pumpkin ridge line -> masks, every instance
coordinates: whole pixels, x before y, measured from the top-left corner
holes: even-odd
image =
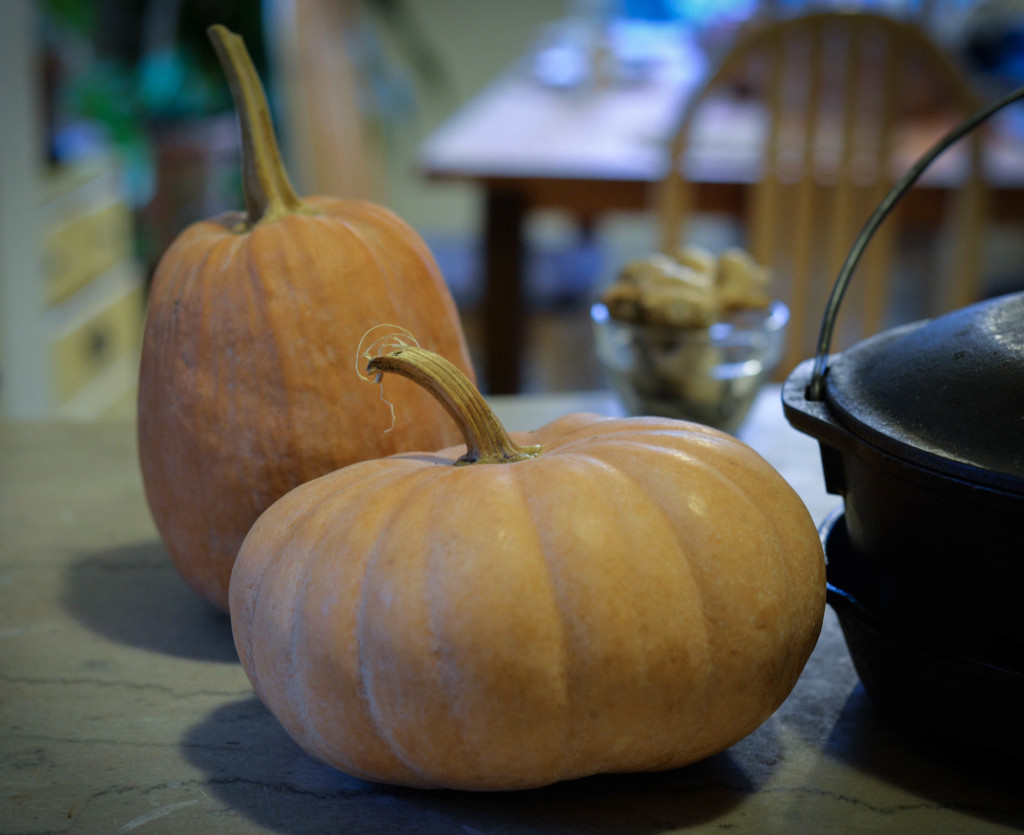
[[[412,298],[405,290],[406,281],[394,255],[394,247],[399,244],[403,247],[403,256],[409,256],[429,275],[432,284],[439,290],[451,315],[457,317],[458,313],[450,293],[431,252],[418,238],[402,239],[392,243],[392,249],[386,253],[367,236],[365,229],[350,220],[348,216],[338,214],[329,217],[347,231],[354,242],[373,264],[376,290],[387,289],[387,307],[393,311],[396,319],[410,321],[421,320]],[[407,232],[407,224],[386,208],[375,204],[367,204],[367,212],[381,222],[387,222],[390,229],[398,233]],[[465,339],[460,333],[458,342],[464,348]],[[422,332],[412,334],[418,338],[422,338]],[[420,321],[421,325],[429,324]],[[404,327],[399,320],[398,325]]]
[[[289,650],[293,659],[300,655],[305,660],[306,652],[296,652],[294,644],[300,637],[308,644],[308,631],[303,626],[312,616],[304,604],[311,596],[305,591],[313,581],[312,576],[326,568],[331,577],[336,576],[334,552],[323,547],[325,537],[321,536],[317,541],[317,547],[311,551],[315,558],[308,558],[302,561],[303,570],[301,583],[302,589],[298,596],[304,605],[295,607],[292,620]],[[319,507],[329,519],[337,514],[339,506],[346,506],[351,500],[354,493],[356,502],[368,497],[371,490],[376,489],[381,482],[392,481],[404,474],[379,472],[362,475],[346,467],[330,475],[339,476],[344,482],[340,489],[333,491],[329,502],[320,502],[311,509],[314,514]],[[293,670],[292,680],[301,688],[309,684],[310,672],[303,667],[303,662],[299,662]],[[303,535],[303,529],[309,522],[308,515],[292,522],[295,535]],[[350,544],[347,536],[342,536],[337,543],[347,548]],[[357,503],[355,512],[348,506],[345,512],[357,515],[360,507]],[[295,700],[302,704],[306,701],[300,696]],[[358,614],[355,637],[358,642]],[[316,723],[309,721],[307,715],[307,724],[316,727]],[[386,530],[387,521],[381,527],[381,531]],[[298,646],[299,651],[303,650],[305,646]]]
[[[433,780],[429,773],[408,757],[404,749],[397,744],[395,736],[377,707],[372,686],[363,671],[366,667],[366,638],[365,615],[367,608],[367,580],[373,570],[375,561],[385,544],[391,520],[409,507],[403,499],[417,487],[420,481],[437,476],[433,466],[394,474],[390,473],[384,474],[392,481],[402,485],[404,489],[402,496],[392,496],[392,506],[382,520],[378,532],[368,550],[360,586],[355,633],[356,653],[361,673],[358,682],[358,694],[378,738],[385,742],[392,757],[417,777],[428,784],[433,784]]]
[[[372,268],[364,271],[373,276],[375,289],[378,293],[386,289],[386,308],[393,311],[391,315],[393,320],[415,321],[420,318],[414,306],[409,310],[410,294],[403,291],[407,283],[397,265],[392,252],[384,253],[371,240],[362,226],[352,221],[349,216],[340,213],[325,216],[325,222],[332,221],[335,226],[332,234],[337,234],[336,228],[344,230],[348,237],[346,243],[353,249],[358,248],[363,257],[372,264]],[[398,326],[405,327],[401,322],[397,322]],[[396,297],[396,288],[400,291]]]
[[[190,334],[185,321],[191,313],[190,309],[182,310],[182,304],[188,307],[195,294],[202,296],[202,284],[194,278],[212,256],[213,248],[207,248],[198,266],[185,269],[178,260],[171,262],[174,270],[161,270],[159,266],[165,266],[166,254],[159,264],[150,290],[140,356],[140,375],[136,433],[140,450],[149,448],[149,439],[161,436],[170,417],[167,409],[160,408],[166,378],[172,376],[179,361],[192,374],[195,368],[196,346],[192,343],[191,362],[187,359]],[[143,474],[143,488],[149,504],[155,501],[155,496],[164,492],[163,485],[158,490],[155,483],[166,479],[167,462],[156,463],[153,459],[170,455],[169,449],[160,444],[157,455],[151,457],[140,453],[140,468]],[[175,532],[181,528],[174,518],[179,508],[171,502],[171,519],[159,513],[153,514],[155,523],[174,565],[184,558]],[[172,311],[170,316],[160,316],[156,312],[166,294]],[[186,252],[201,242],[201,237],[197,236],[187,242]],[[193,409],[192,420],[198,418]],[[155,371],[146,373],[152,367]]]
[[[398,234],[411,253],[430,275],[431,282],[439,291],[449,315],[457,319],[459,315],[458,310],[442,271],[432,251],[425,241],[418,235],[408,236],[409,224],[393,211],[385,206],[374,204],[371,211],[380,223],[387,224],[388,228]],[[465,334],[459,330],[454,333],[462,350],[466,351]]]
[[[246,379],[237,373],[237,353],[252,350],[250,345],[240,345],[238,341],[253,337],[252,326],[263,332],[271,331],[273,322],[267,288],[273,284],[260,268],[256,258],[257,243],[262,241],[262,236],[254,233],[249,236],[248,246],[236,246],[232,255],[244,258],[247,280],[244,285],[247,296],[243,308],[249,315],[239,320],[249,325],[246,333],[235,333],[228,342],[218,341],[221,359],[230,371],[229,378],[245,382],[244,399],[232,398],[232,415],[235,425],[245,437],[255,455],[246,457],[256,471],[265,475],[262,497],[253,501],[253,507],[267,506],[277,497],[297,485],[293,483],[281,484],[276,463],[280,456],[290,460],[301,459],[290,446],[284,451],[277,449],[281,439],[275,435],[272,441],[271,434],[247,431],[251,423],[249,413],[268,409],[273,414],[280,414],[289,388],[283,383],[287,378],[280,360],[279,341],[274,337],[269,342],[276,372],[272,386],[267,384],[266,373],[269,369],[267,363],[260,363],[260,376]],[[268,402],[268,393],[279,395],[283,402]],[[288,432],[283,434],[289,445],[294,441]],[[268,341],[260,339],[260,347],[266,347]]]
[[[689,460],[697,460],[692,452],[683,452],[677,448],[680,441],[691,441],[693,432],[675,427],[667,427],[652,430],[634,426],[620,427],[613,425],[624,419],[608,417],[604,423],[596,424],[602,428],[599,435],[587,431],[587,427],[579,427],[573,431],[568,439],[563,436],[549,449],[563,451],[567,451],[580,444],[600,447],[609,446],[616,448],[627,443],[633,444],[645,449],[664,451],[671,450],[683,455]],[[613,431],[604,431],[610,426]],[[706,433],[695,433],[700,437]]]
[[[798,586],[798,568],[794,559],[776,559],[773,569],[777,571],[780,563],[783,563],[787,578],[786,586],[789,590]],[[780,523],[783,518],[790,518],[790,514],[781,515],[761,513],[762,517],[766,519],[772,534],[771,540],[775,542],[784,541],[783,529]],[[794,510],[809,516],[809,512],[803,501],[791,486],[784,480],[789,493],[787,501],[793,506]],[[821,592],[820,596],[823,604],[825,599],[824,556],[820,539],[815,540],[819,569],[822,573]],[[790,639],[787,643],[783,666],[788,666],[790,660],[801,656],[800,647],[796,641]],[[822,605],[822,614],[817,634],[819,637],[824,614],[824,605]],[[789,622],[787,626],[792,638],[793,623]]]
[[[172,300],[176,312],[191,284],[196,282],[195,276],[202,273],[208,260],[212,257],[217,248],[209,246],[207,242],[198,234],[188,239],[182,241],[181,250],[175,249],[175,257],[179,262],[190,266],[183,268],[176,263],[172,262],[176,268],[170,274],[172,281],[166,291],[159,287],[161,295],[165,292],[170,296],[172,290],[176,291]],[[194,261],[193,250],[203,250],[197,264],[193,266]],[[155,281],[150,290],[150,296],[157,288]],[[159,283],[168,284],[165,279]]]
[[[343,229],[350,237],[349,245],[356,244],[364,255],[373,263],[373,270],[367,270],[367,274],[373,273],[376,288],[380,290],[383,283],[379,280],[383,276],[387,276],[387,308],[396,310],[409,300],[409,293],[402,293],[397,300],[394,295],[395,287],[402,288],[404,282],[402,276],[398,273],[390,256],[386,257],[379,251],[379,247],[374,246],[366,236],[365,231],[347,217],[339,214],[331,216],[335,223]]]
[[[304,668],[308,654],[305,647],[308,643],[306,625],[308,618],[306,603],[311,596],[307,593],[311,580],[325,556],[322,547],[323,540],[321,536],[312,552],[317,559],[306,558],[300,561],[301,573],[294,584],[294,592],[288,596],[293,602],[287,624],[288,641],[286,651],[280,654],[287,660],[286,677],[288,684],[285,695],[292,712],[300,716],[300,724],[304,727],[317,727],[309,710],[308,701],[303,695],[309,683],[309,674]],[[292,518],[287,545],[281,552],[286,554],[295,537],[303,535],[307,529],[319,530],[318,519],[334,517],[340,499],[347,497],[350,489],[347,484],[341,491],[333,496],[331,501],[319,501],[310,504],[300,516]]]
[[[250,350],[252,346],[238,344],[250,335],[254,323],[253,310],[262,311],[262,303],[265,293],[255,292],[251,280],[241,283],[246,293],[245,303],[239,306],[246,312],[242,317],[230,319],[230,328],[225,327],[226,323],[213,317],[217,304],[204,303],[203,308],[207,321],[203,331],[216,349],[206,351],[212,363],[206,368],[210,376],[210,387],[216,396],[222,379],[239,380],[237,355],[240,350]],[[245,468],[230,468],[231,493],[252,494],[252,487],[247,490],[246,485],[263,464],[268,474],[273,471],[267,466],[267,437],[249,429],[251,425],[247,412],[254,398],[259,398],[261,408],[266,408],[262,401],[263,391],[272,390],[277,386],[266,386],[265,381],[242,378],[246,399],[240,402],[236,395],[224,400],[228,408],[222,418],[233,430],[231,446],[243,444],[254,454],[244,456]],[[230,266],[240,260],[245,262],[247,277],[258,277],[258,271],[253,261],[253,247],[251,238],[248,246],[229,242],[225,244],[224,260],[217,266],[225,276],[238,275]],[[227,295],[221,281],[203,281],[211,296],[223,305]],[[249,528],[259,515],[257,508],[268,504],[262,497],[250,499],[247,509],[254,514],[249,516]],[[227,474],[222,466],[213,470],[223,476]],[[259,478],[259,482],[266,484],[270,479]],[[241,545],[245,535],[244,531],[237,544]],[[257,449],[252,446],[254,441],[261,446]],[[259,393],[254,390],[258,385]]]
[[[577,765],[578,756],[573,756],[576,752],[578,730],[572,727],[572,718],[574,714],[574,695],[569,676],[570,662],[570,651],[568,637],[568,629],[564,608],[559,604],[562,596],[559,595],[554,563],[558,558],[545,543],[545,536],[540,532],[549,530],[549,525],[536,525],[531,528],[537,541],[548,582],[553,607],[557,616],[560,653],[560,681],[564,698],[564,743],[563,750],[568,750],[571,765]],[[526,508],[530,518],[536,518],[538,509],[545,511],[550,508],[543,502],[536,501],[534,493],[526,490],[520,479],[515,477],[515,471],[508,471],[510,480],[515,484],[520,500]],[[552,456],[548,455],[543,460],[550,461]]]
[[[290,396],[293,387],[286,382],[293,378],[287,373],[281,349],[282,341],[278,332],[281,305],[272,304],[266,288],[275,286],[275,277],[266,275],[261,267],[262,259],[257,257],[257,243],[263,244],[263,234],[254,231],[250,236],[248,246],[244,248],[248,281],[245,283],[257,324],[271,338],[260,340],[264,347],[269,344],[275,373],[273,385],[268,385],[265,377],[270,369],[265,361],[260,363],[260,379],[251,379],[256,389],[246,392],[259,402],[261,409],[266,407],[263,401],[268,392],[277,395],[281,401],[271,405],[274,412],[290,422],[294,411]],[[280,450],[277,446],[281,438],[270,433],[258,433],[258,441],[261,445],[259,452],[259,460],[265,463],[269,472],[274,474],[277,468],[270,464],[279,457],[289,461],[303,461],[303,451],[296,449],[297,439],[293,433],[281,433],[288,445],[286,450]],[[294,311],[302,306],[289,301],[283,306],[288,309],[289,317],[294,316]],[[298,485],[289,483],[287,490]],[[281,270],[286,276],[288,270]]]
[[[691,556],[683,547],[677,536],[673,535],[678,562],[684,565],[686,572],[698,594],[701,611],[701,622],[703,629],[703,644],[709,660],[714,657],[715,643],[712,639],[711,618],[708,612],[707,596],[698,574],[693,568]],[[702,684],[701,708],[686,740],[674,748],[672,761],[686,758],[694,740],[698,738],[706,723],[710,699],[710,676],[705,673]],[[610,468],[636,487],[642,497],[646,495],[651,505],[652,494],[634,474],[611,462],[592,456],[597,461]],[[668,532],[676,530],[658,492],[658,499],[653,503]],[[638,446],[655,454],[664,453],[667,446],[643,443],[638,440],[623,441],[617,435],[617,442]],[[714,471],[708,464],[687,452],[682,459],[688,464]]]
[[[290,269],[288,264],[284,263],[278,273],[266,276],[266,269],[260,266],[264,259],[256,257],[256,232],[246,250],[249,266],[247,271],[250,276],[249,287],[252,291],[262,330],[270,336],[270,340],[260,340],[272,348],[273,369],[277,372],[272,385],[266,385],[265,380],[255,380],[259,390],[254,392],[262,404],[265,389],[279,396],[280,402],[274,405],[275,410],[288,425],[299,425],[306,423],[295,400],[296,387],[292,381],[298,377],[288,369],[286,347],[288,340],[281,337],[282,328],[281,319],[285,317],[287,329],[294,326],[296,312],[305,309],[307,303],[308,287],[304,290],[290,277],[310,274],[310,269]],[[306,441],[300,444],[297,436],[291,432],[283,432],[288,446],[284,451],[277,446],[279,439],[265,432],[261,437],[263,447],[260,451],[260,460],[299,462],[302,475],[309,476],[310,457],[316,448]],[[287,287],[285,301],[272,302],[267,296],[266,287],[273,287],[280,292],[282,282]],[[280,486],[279,466],[267,467],[274,475],[278,485],[288,491],[298,486],[294,473],[287,485]],[[287,258],[294,251],[284,247],[274,247]],[[259,367],[264,374],[269,369],[262,362]],[[311,477],[326,474],[318,469]],[[291,231],[291,235],[298,237],[302,232]]]
[[[436,603],[430,593],[433,584],[431,580],[440,571],[444,571],[446,561],[445,554],[441,554],[440,569],[438,568],[437,547],[430,547],[428,542],[428,547],[424,549],[423,592],[427,617],[427,627],[431,636],[430,655],[437,679],[439,689],[443,692],[445,712],[450,720],[454,718],[459,701],[451,675],[447,673],[447,666],[457,655],[452,652],[446,652],[435,609]],[[452,483],[451,475],[456,479],[455,486],[461,481],[461,473],[454,467],[447,470],[449,477],[433,486],[428,505],[435,503],[444,504],[442,499],[439,503],[437,498],[441,493],[440,483],[446,486]],[[451,721],[460,746],[464,750],[473,750],[459,721]]]
[[[189,389],[189,407],[176,409],[178,415],[184,415],[189,422],[189,430],[180,434],[189,440],[191,457],[204,458],[211,454],[211,434],[209,430],[209,398],[206,394],[217,389],[219,362],[222,353],[217,327],[211,327],[212,312],[216,307],[210,300],[222,300],[225,291],[219,274],[230,273],[228,267],[235,259],[238,249],[229,239],[210,246],[200,264],[191,270],[188,278],[190,303],[184,313],[198,324],[190,325],[181,314],[177,318],[176,348],[191,348],[192,362],[188,367],[192,383]],[[178,553],[178,558],[188,564],[196,542],[195,525],[173,523],[172,530],[176,532],[186,531],[183,543],[181,533],[172,534],[168,540]],[[199,480],[198,492],[205,497],[204,512],[211,498],[211,491],[219,492],[225,485],[216,483],[224,473],[224,468],[215,467],[208,470],[214,477]],[[207,537],[200,540],[204,548],[208,549],[220,573],[223,554],[219,541],[215,544]],[[185,578],[196,588],[210,584],[206,577]],[[206,275],[213,273],[217,280],[208,281]],[[200,592],[207,598],[208,591],[203,587]],[[207,364],[201,361],[205,357],[212,358]]]
[[[155,311],[165,294],[172,306],[172,316],[159,320],[155,312],[152,314],[153,326],[161,326],[171,337],[179,342],[176,346],[179,350],[179,354],[170,358],[174,363],[180,356],[180,342],[189,335],[185,332],[183,320],[194,314],[191,309],[197,295],[204,301],[203,283],[199,278],[217,249],[207,245],[198,264],[192,265],[191,258],[187,262],[189,267],[182,267],[178,262],[173,262],[174,269],[169,272],[160,270],[158,266],[150,291],[150,298],[147,311],[147,322],[150,318],[150,311]],[[166,374],[166,339],[157,340],[152,333],[152,328],[146,328],[143,343],[144,355],[160,367],[160,376]],[[194,241],[184,247],[185,254],[205,243],[197,236]],[[166,319],[170,320],[171,327],[167,328]],[[159,348],[159,356],[152,355]],[[187,308],[183,313],[182,304]]]
[[[702,464],[728,484],[738,499],[743,499],[750,515],[756,515],[762,525],[766,525],[772,533],[769,541],[776,542],[782,541],[775,514],[766,512],[763,505],[754,494],[756,490],[745,480],[739,479],[732,473],[726,471],[721,467],[711,467],[702,461]],[[772,562],[770,575],[778,571],[780,563],[784,564],[788,580],[786,584],[787,589],[795,587],[793,559],[787,558],[779,559],[772,548]],[[762,724],[766,718],[752,717],[736,734],[736,740],[742,739]],[[792,657],[797,649],[791,640],[785,643],[783,662]],[[766,460],[758,454],[761,464],[760,473],[764,477],[774,470]],[[780,706],[781,702],[773,692],[772,705],[772,712]],[[748,466],[743,472],[749,480],[750,473]],[[787,482],[783,481],[785,488],[791,490]],[[783,693],[783,700],[792,687]],[[779,663],[779,668],[785,668],[785,663]],[[791,624],[787,623],[787,633]]]
[[[251,614],[246,621],[246,631],[242,637],[246,648],[245,656],[251,660],[246,669],[254,689],[262,697],[262,677],[257,656],[254,652],[255,634],[253,614],[263,612],[260,603],[267,583],[273,585],[274,575],[281,567],[283,560],[270,558],[262,547],[257,577],[250,584],[252,591],[247,594],[249,604],[245,610]],[[300,513],[296,514],[289,519],[289,528],[286,536],[275,542],[276,547],[284,546],[284,552],[301,532],[302,526],[294,523],[296,519],[304,521],[315,511],[315,505],[306,505]],[[258,532],[257,527],[262,528],[267,522],[267,517],[261,514],[254,524],[252,531]]]
[[[237,650],[241,660],[249,659],[249,663],[244,665],[247,675],[254,690],[259,694],[261,693],[260,676],[254,651],[254,645],[253,614],[259,610],[259,602],[262,595],[264,583],[271,564],[270,560],[264,559],[259,568],[258,574],[254,582],[250,584],[251,591],[247,591],[248,604],[245,610],[249,615],[245,618],[244,629],[240,625],[233,625],[233,635]],[[233,580],[239,564],[237,560],[231,574]],[[257,521],[252,530],[256,530]]]

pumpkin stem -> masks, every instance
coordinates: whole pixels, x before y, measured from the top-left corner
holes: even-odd
[[[242,174],[244,198],[250,227],[261,221],[272,221],[284,215],[306,209],[290,182],[284,167],[264,90],[243,39],[219,23],[209,27],[207,31],[228,81],[238,118],[241,136]]]
[[[460,427],[467,446],[467,452],[457,460],[457,464],[480,463],[509,463],[533,457],[540,453],[540,446],[522,446],[515,443],[483,397],[466,375],[450,362],[434,352],[414,346],[407,346],[371,359],[367,366],[367,373],[396,373],[413,381],[429,392],[446,410]]]

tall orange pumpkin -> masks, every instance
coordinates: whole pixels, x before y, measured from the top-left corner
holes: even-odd
[[[190,225],[169,247],[154,273],[144,333],[138,396],[138,438],[141,467],[149,508],[172,560],[186,581],[212,604],[226,610],[228,584],[236,553],[250,526],[265,508],[293,487],[348,464],[412,449],[437,448],[457,441],[458,430],[429,394],[406,380],[393,421],[374,387],[360,381],[353,367],[360,340],[370,326],[384,321],[410,329],[422,345],[453,357],[459,367],[471,374],[470,360],[454,302],[426,243],[394,213],[371,202],[296,195],[283,168],[263,90],[242,39],[217,25],[209,31],[229,81],[241,124],[243,181],[247,211],[226,214]]]

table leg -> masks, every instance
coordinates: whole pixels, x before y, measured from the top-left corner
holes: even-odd
[[[522,349],[525,338],[525,313],[524,272],[525,260],[524,223],[526,205],[522,195],[513,191],[489,188],[486,194],[484,248],[485,290],[483,304],[484,332],[483,336],[484,370],[488,392],[494,394],[512,394],[519,391],[521,383]]]

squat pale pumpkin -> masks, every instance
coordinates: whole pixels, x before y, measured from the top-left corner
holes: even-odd
[[[385,320],[413,330],[422,343],[450,355],[467,373],[472,368],[455,305],[430,251],[414,230],[386,208],[366,202],[322,197],[298,199],[282,166],[262,88],[241,39],[219,26],[210,30],[232,86],[242,128],[243,174],[247,213],[231,213],[191,225],[174,241],[161,260],[152,283],[143,344],[138,397],[139,452],[147,499],[159,532],[179,572],[205,599],[226,610],[229,578],[236,552],[252,523],[269,504],[295,486],[346,464],[411,449],[436,448],[458,441],[458,431],[429,395],[410,383],[397,395],[409,401],[391,430],[374,390],[347,371],[368,326]]]
[[[426,377],[463,425],[468,451],[458,466],[461,447],[434,454],[404,455],[350,466],[295,489],[263,513],[244,542],[231,579],[231,615],[240,658],[259,696],[303,749],[339,769],[368,779],[412,786],[491,790],[534,787],[596,773],[667,769],[690,763],[730,746],[760,725],[790,693],[819,635],[825,600],[824,561],[815,526],[797,495],[765,461],[738,440],[706,427],[665,419],[614,419],[571,414],[513,443],[466,380],[431,355],[409,348],[372,361],[370,369]]]

